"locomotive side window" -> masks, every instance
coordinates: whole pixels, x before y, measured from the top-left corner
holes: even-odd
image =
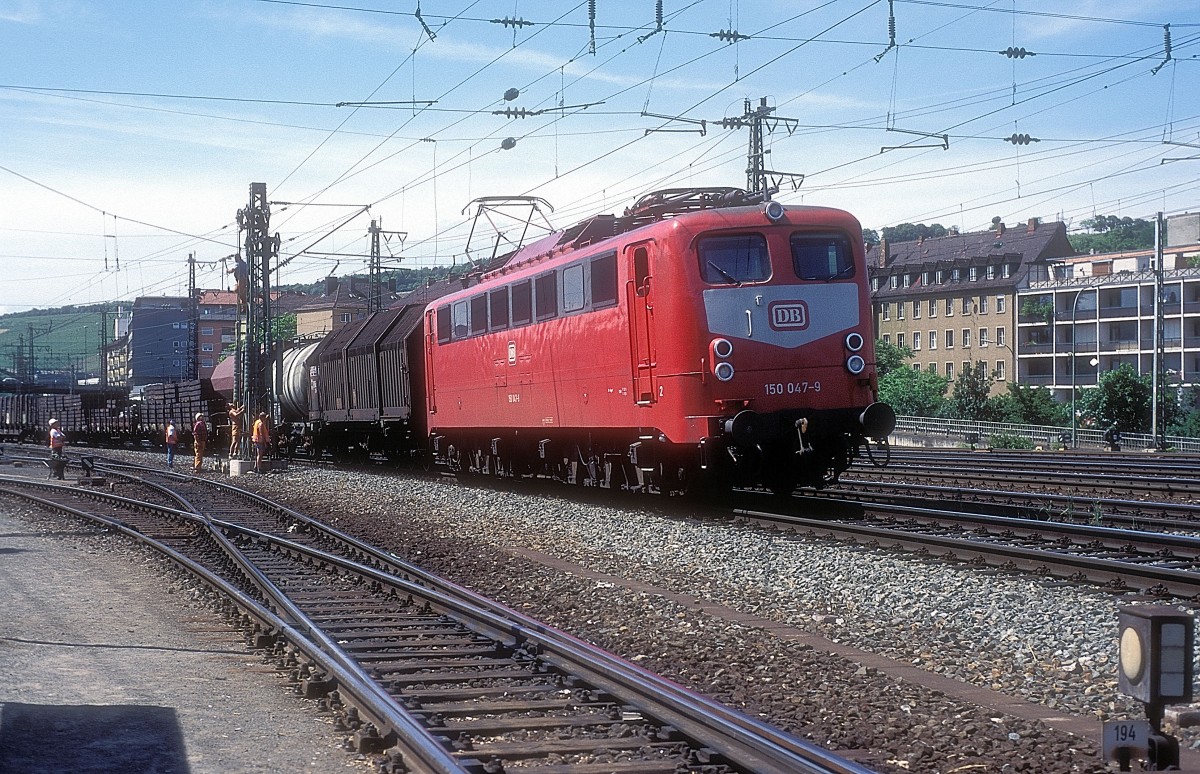
[[[437,339],[439,343],[446,343],[450,341],[451,337],[451,315],[449,306],[442,306],[437,309],[436,316],[436,325]]]
[[[537,320],[545,320],[554,317],[557,313],[557,275],[553,272],[548,272],[535,278],[535,297]]]
[[[468,331],[468,302],[464,300],[454,303],[452,307],[453,338],[457,339],[466,338]]]
[[[489,292],[490,314],[490,330],[502,330],[509,327],[509,308],[508,287],[503,287]]]
[[[618,297],[616,252],[612,252],[592,259],[590,263],[591,297],[593,309],[616,305]]]
[[[854,276],[855,270],[852,251],[848,240],[842,234],[823,234],[799,233],[792,235],[790,241],[794,269],[799,279],[828,281]]]
[[[564,313],[576,312],[584,308],[586,300],[584,282],[584,267],[581,263],[564,268],[562,272],[562,309]]]
[[[488,321],[488,300],[486,294],[481,294],[470,299],[470,312],[469,317],[471,334],[480,334],[486,332]]]
[[[700,240],[698,245],[701,273],[704,280],[711,284],[723,285],[765,281],[771,277],[771,266],[765,238],[758,234],[710,237]]]
[[[512,324],[516,326],[529,324],[532,320],[532,290],[530,281],[526,280],[512,285],[511,304]]]

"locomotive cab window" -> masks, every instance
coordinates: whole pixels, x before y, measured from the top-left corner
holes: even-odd
[[[758,234],[709,237],[700,240],[698,246],[701,275],[706,283],[721,285],[739,285],[746,282],[763,282],[771,277],[771,266],[765,238]]]
[[[852,249],[847,239],[842,234],[824,234],[798,233],[791,236],[790,242],[793,264],[797,277],[803,280],[828,281],[852,277],[855,272]]]

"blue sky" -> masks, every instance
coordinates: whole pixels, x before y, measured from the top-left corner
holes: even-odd
[[[893,0],[896,47],[890,47],[888,1],[665,0],[663,31],[656,31],[654,0],[597,0],[593,35],[585,2],[423,0],[418,21],[415,2],[372,2],[0,0],[0,260],[0,312],[186,292],[188,253],[195,253],[201,287],[228,285],[219,262],[236,251],[236,211],[247,204],[250,182],[266,183],[272,206],[272,228],[281,234],[284,284],[363,270],[370,218],[408,236],[389,250],[411,267],[464,262],[470,221],[462,212],[474,196],[535,195],[553,205],[552,224],[561,228],[598,212],[618,212],[650,189],[696,185],[745,185],[747,133],[714,124],[762,98],[799,125],[770,134],[768,168],[806,175],[798,191],[785,182],[778,200],[843,207],[874,229],[909,221],[984,229],[996,215],[1013,225],[1034,217],[1078,223],[1095,214],[1140,216],[1200,209],[1200,160],[1166,161],[1200,155],[1200,9],[1194,1]],[[494,114],[508,106],[536,113],[523,119]],[[1035,53],[1018,59],[999,53],[1012,47]],[[1038,139],[1024,146],[1004,140],[1016,134]],[[1166,58],[1164,25],[1170,25],[1171,59]],[[489,249],[476,237],[473,255]]]

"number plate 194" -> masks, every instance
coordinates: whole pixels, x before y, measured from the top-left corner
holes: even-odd
[[[1151,733],[1151,728],[1149,722],[1145,720],[1122,720],[1120,721],[1104,721],[1103,726],[1103,755],[1105,760],[1115,759],[1117,749],[1124,747],[1145,754],[1148,749],[1148,738]]]

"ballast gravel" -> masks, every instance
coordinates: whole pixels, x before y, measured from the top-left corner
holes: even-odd
[[[1012,574],[987,574],[955,564],[748,527],[659,514],[653,504],[617,508],[454,485],[421,478],[296,468],[237,481],[496,599],[812,741],[836,749],[880,772],[1097,772],[1115,770],[1099,758],[1099,722],[1094,738],[1066,734],[1043,723],[984,708],[771,631],[699,612],[689,601],[711,603],[888,657],[897,662],[1035,703],[1055,712],[1103,718],[1144,718],[1142,707],[1116,692],[1116,609],[1131,600],[1093,589]]]

